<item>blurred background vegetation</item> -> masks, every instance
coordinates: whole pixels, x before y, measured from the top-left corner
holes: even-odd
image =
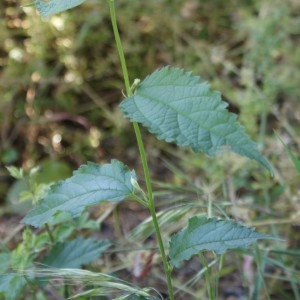
[[[212,199],[215,214],[228,216],[257,227],[259,230],[283,238],[277,245],[285,250],[300,248],[300,201],[299,176],[278,136],[298,155],[299,151],[300,109],[300,2],[296,0],[210,0],[158,0],[152,1],[116,0],[118,19],[131,81],[137,78],[142,79],[157,68],[166,65],[177,66],[194,72],[222,93],[223,99],[229,102],[229,110],[239,115],[239,120],[273,165],[275,176],[271,177],[255,163],[230,153],[224,153],[213,159],[159,141],[143,130],[152,174],[157,183],[159,205],[166,207],[171,200],[173,204],[197,203],[205,209],[208,198]],[[106,1],[90,0],[76,9],[42,20],[33,7],[21,7],[31,1],[4,0],[0,2],[0,213],[0,237],[6,237],[24,213],[24,206],[19,205],[18,196],[25,183],[15,181],[9,176],[5,166],[14,165],[28,170],[36,165],[42,167],[38,178],[39,182],[49,182],[65,178],[81,164],[90,161],[101,163],[117,158],[142,175],[134,135],[129,122],[124,119],[117,105],[123,97],[124,88],[119,60],[115,46]],[[270,294],[276,299],[295,299],[299,285],[299,265],[299,256],[275,256],[276,260],[284,263],[287,269],[273,268],[268,275]],[[134,213],[137,208],[133,205],[125,208]],[[146,215],[139,212],[141,221]],[[126,218],[119,222],[127,222]]]

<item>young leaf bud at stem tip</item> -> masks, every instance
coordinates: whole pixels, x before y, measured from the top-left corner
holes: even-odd
[[[133,85],[132,83],[131,90],[133,94],[140,83],[142,81],[139,79],[135,79]]]
[[[133,187],[138,190],[140,191],[141,189],[136,179],[132,177],[131,177],[130,181]]]

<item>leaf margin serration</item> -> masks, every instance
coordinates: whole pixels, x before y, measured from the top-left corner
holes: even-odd
[[[175,267],[178,268],[183,261],[189,260],[192,256],[204,251],[213,251],[218,254],[224,254],[227,250],[238,249],[244,249],[246,248],[259,239],[273,239],[273,237],[256,231],[255,228],[247,226],[230,219],[228,220],[220,219],[216,217],[209,217],[203,215],[199,216],[195,216],[189,219],[187,227],[174,234],[171,238],[169,247],[170,251],[169,252],[170,264]],[[200,242],[203,244],[207,244],[212,243],[216,244],[215,248],[206,246],[201,246],[194,244],[188,242],[189,236],[190,235],[194,234],[193,231],[197,233],[202,230],[204,235],[208,235],[212,238],[215,237],[216,232],[203,227],[208,227],[213,225],[218,226],[222,226],[227,229],[226,227],[231,230],[236,230],[235,234],[252,235],[249,237],[242,236],[237,239],[242,241],[239,246],[227,243],[231,240],[223,240],[228,232],[223,234],[220,238],[216,237],[217,240],[209,241],[209,237],[206,242]],[[200,236],[199,239],[203,239],[206,236]]]
[[[130,171],[128,167],[120,161],[113,159],[110,163],[102,164],[103,165],[91,162],[81,165],[78,169],[74,171],[72,176],[51,185],[47,194],[22,220],[23,223],[36,227],[39,227],[47,223],[52,221],[54,215],[58,213],[64,212],[68,214],[72,217],[78,217],[87,207],[95,205],[104,201],[119,202],[130,196],[134,192],[134,188],[131,182],[132,178],[136,179],[136,175],[134,170]],[[73,192],[68,188],[68,184],[72,186],[77,184],[77,180],[79,181],[78,185],[83,189],[85,184],[90,182],[85,182],[86,178],[81,180],[81,175],[86,176],[91,175],[91,179],[93,179],[93,175],[95,175],[97,181],[101,176],[107,178],[112,176],[101,173],[106,168],[112,172],[117,171],[117,167],[122,174],[116,174],[116,176],[120,175],[120,176],[124,175],[126,183],[121,180],[121,184],[125,185],[128,191],[126,194],[120,189],[120,195],[116,194],[114,198],[107,199],[103,198],[97,201],[91,201],[86,204],[81,204],[76,206],[74,202],[73,205],[73,209],[64,209],[69,204],[76,201],[75,198],[81,196],[75,195],[71,200],[69,194]],[[64,202],[60,198],[64,193],[67,194],[66,198],[69,199]],[[92,174],[94,172],[100,171],[100,174]],[[88,170],[91,174],[84,174]],[[97,193],[101,193],[99,189]],[[92,193],[90,191],[85,193]]]
[[[179,146],[184,147],[190,146],[196,152],[203,152],[210,156],[222,152],[229,150],[256,161],[262,165],[272,174],[272,167],[268,161],[258,150],[256,143],[253,142],[247,134],[244,127],[238,123],[236,114],[227,111],[228,103],[222,100],[220,92],[211,90],[209,84],[191,72],[187,72],[182,69],[169,66],[165,66],[155,71],[140,82],[133,95],[124,99],[119,106],[126,118],[133,122],[141,123],[145,127],[159,139],[171,143],[175,143]],[[186,89],[192,89],[197,90],[198,94],[188,97],[199,99],[196,101],[206,101],[205,105],[214,105],[214,107],[208,109],[208,113],[215,114],[217,118],[224,120],[219,124],[217,123],[212,127],[218,127],[222,126],[222,130],[227,130],[226,136],[218,134],[217,130],[211,128],[205,129],[202,124],[198,124],[196,120],[189,123],[185,121],[180,122],[178,127],[172,125],[174,125],[174,118],[184,117],[183,110],[178,109],[178,115],[175,108],[165,109],[170,104],[169,100],[164,100],[164,91],[160,89],[163,86],[169,89],[179,87],[179,91]],[[186,125],[195,127],[191,130],[198,130],[198,135],[190,137],[188,132],[181,131],[179,127]],[[167,118],[170,111],[175,113],[171,120],[169,125],[159,121],[156,125],[156,120],[151,119],[152,113],[154,118]],[[200,128],[205,136],[202,142],[199,136]],[[183,107],[194,104],[185,101]],[[155,112],[155,101],[159,103]],[[197,106],[204,105],[198,102]],[[151,96],[147,95],[147,89]],[[200,114],[201,110],[196,112]],[[205,112],[202,117],[205,118]],[[165,116],[162,115],[165,111]]]

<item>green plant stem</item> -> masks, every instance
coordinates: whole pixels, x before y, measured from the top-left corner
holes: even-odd
[[[215,299],[214,289],[212,281],[211,270],[207,263],[207,261],[204,256],[203,253],[199,253],[199,257],[201,262],[203,266],[206,270],[204,274],[206,287],[207,289],[208,296],[209,300],[215,300],[216,298]]]
[[[172,281],[171,274],[172,269],[171,267],[168,263],[162,238],[160,231],[159,223],[158,222],[155,209],[154,201],[152,200],[153,201],[149,201],[149,209],[153,222],[158,242],[159,247],[161,254],[163,264],[166,276],[168,289],[169,297],[170,300],[174,300],[174,294]]]
[[[131,91],[129,78],[127,69],[126,62],[120,37],[117,22],[115,9],[114,0],[108,0],[109,7],[112,26],[115,40],[117,47],[120,60],[122,69],[123,76],[125,83],[125,85],[127,96],[129,96],[133,93]]]
[[[56,243],[55,242],[54,238],[50,229],[49,225],[46,223],[45,226],[47,232],[49,236],[51,243],[52,244]]]
[[[148,201],[147,205],[151,215],[153,222],[161,255],[164,268],[166,274],[169,297],[170,300],[174,300],[174,295],[172,282],[171,275],[171,267],[169,266],[162,238],[158,221],[156,213],[154,200],[149,169],[147,161],[146,153],[144,147],[140,130],[137,122],[133,122],[133,125],[138,145],[139,151],[141,157],[144,174],[146,183],[147,191]],[[115,9],[114,0],[108,0],[112,25],[115,39],[121,64],[126,91],[127,96],[131,96],[132,94],[125,58],[121,41],[119,34],[116,17]]]

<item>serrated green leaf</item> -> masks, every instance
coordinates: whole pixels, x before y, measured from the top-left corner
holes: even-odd
[[[58,242],[63,242],[72,235],[73,232],[74,234],[74,228],[69,222],[65,222],[56,227],[52,232],[55,237],[55,240]]]
[[[65,212],[74,218],[79,216],[86,207],[100,203],[102,201],[120,201],[132,194],[134,189],[131,183],[131,179],[136,177],[135,172],[129,170],[127,166],[116,160],[112,160],[110,164],[99,165],[94,163],[89,163],[80,167],[71,178],[65,180],[51,186],[47,196],[39,202],[37,206],[33,210],[29,212],[23,220],[24,223],[37,227],[39,227],[46,223],[48,223],[52,220],[54,215],[60,212]]]
[[[6,272],[10,266],[10,263],[11,253],[0,253],[0,274],[2,274]]]
[[[80,217],[79,217],[75,220],[75,227],[78,229],[90,229],[99,230],[99,225],[97,221],[95,220],[90,219],[88,212],[83,212]]]
[[[16,275],[12,274],[3,274],[5,275],[0,275],[0,293],[4,293],[8,291],[9,291],[9,284],[10,282],[14,277]]]
[[[7,166],[6,168],[11,176],[17,179],[22,179],[24,177],[24,173],[23,169],[15,167],[16,166]]]
[[[201,82],[199,77],[193,76],[191,72],[186,72],[182,69],[170,67],[165,67],[154,72],[138,85],[133,96],[127,98],[121,102],[120,107],[126,116],[132,121],[141,123],[160,139],[170,142],[174,142],[180,146],[190,146],[196,152],[203,152],[209,155],[213,155],[226,150],[230,150],[254,160],[260,163],[271,172],[271,167],[268,161],[259,152],[256,145],[248,136],[245,132],[243,127],[237,123],[235,114],[230,113],[226,108],[228,104],[222,101],[220,93],[215,91],[211,91],[209,85],[205,82]]]
[[[6,300],[12,300],[19,299],[20,296],[25,287],[27,282],[25,278],[19,274],[3,274],[5,275],[0,275],[0,294],[3,293],[5,297]]]
[[[215,218],[208,218],[204,216],[198,217],[197,216],[189,219],[189,223],[187,228],[172,236],[170,244],[170,251],[169,255],[171,264],[176,267],[179,267],[182,261],[190,259],[191,256],[199,253],[205,250],[215,251],[217,254],[221,254],[229,249],[238,248],[245,248],[259,239],[272,238],[269,236],[258,232],[251,228],[242,225],[231,220],[219,220]]]
[[[60,268],[80,268],[84,264],[91,262],[99,257],[111,244],[110,242],[106,240],[100,241],[92,239],[84,239],[80,237],[76,239],[68,242],[58,243],[53,247],[51,251],[46,257],[42,263],[49,267]]]
[[[35,0],[35,4],[40,14],[44,17],[48,17],[57,13],[59,13],[75,7],[82,4],[85,0]]]

